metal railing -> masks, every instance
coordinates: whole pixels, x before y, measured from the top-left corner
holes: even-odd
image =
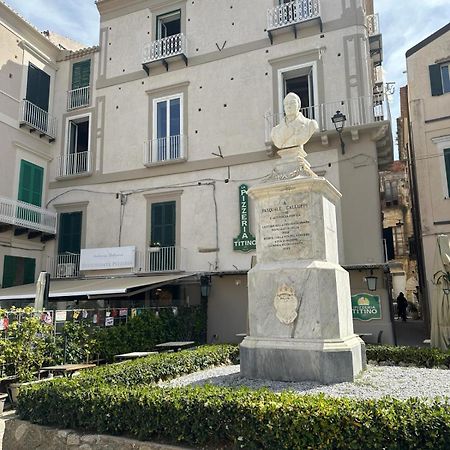
[[[320,17],[320,0],[294,0],[290,2],[282,4],[268,10],[267,14],[268,30],[273,30]]]
[[[52,116],[46,111],[40,108],[27,100],[23,100],[21,103],[21,116],[20,123],[25,124],[36,130],[37,130],[41,133],[46,135],[53,139],[56,139],[57,122],[56,118]]]
[[[186,136],[182,135],[177,135],[146,141],[144,144],[144,164],[146,165],[158,162],[182,159],[185,157],[186,140]]]
[[[47,260],[47,264],[46,271],[50,273],[52,278],[75,278],[79,276],[80,258],[80,254],[70,253],[66,253],[62,254],[58,254],[55,258],[49,257]]]
[[[76,89],[68,91],[67,100],[67,110],[71,110],[90,105],[90,86],[87,86]]]
[[[144,64],[150,62],[159,60],[182,54],[186,54],[186,39],[183,33],[178,34],[174,35],[161,39],[157,40],[145,45],[143,54]]]
[[[52,234],[56,234],[57,220],[57,214],[46,209],[17,200],[14,200],[0,197],[0,222],[33,230]]]
[[[372,15],[368,15],[366,18],[366,24],[369,36],[372,36],[380,34],[379,16],[378,13]]]
[[[184,265],[183,258],[185,253],[183,248],[178,246],[169,246],[165,247],[151,247],[143,251],[136,251],[136,263],[134,271],[143,273],[180,271],[183,270]]]
[[[317,121],[319,126],[319,132],[331,131],[335,130],[331,118],[338,110],[345,114],[346,118],[345,128],[366,125],[383,121],[390,121],[390,111],[388,102],[381,93],[381,95],[377,95],[347,99],[339,101],[315,105],[300,109],[304,116]],[[265,114],[265,134],[266,142],[270,142],[272,128],[279,124],[285,114],[269,112]]]
[[[57,169],[56,178],[85,174],[89,174],[91,170],[91,151],[84,151],[86,152],[81,152],[66,154],[57,158]]]

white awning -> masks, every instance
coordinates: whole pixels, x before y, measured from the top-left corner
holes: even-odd
[[[139,276],[95,279],[57,279],[51,280],[49,294],[49,298],[68,297],[77,297],[86,296],[89,298],[110,295],[118,296],[134,292],[137,288],[141,288],[139,292],[150,286],[154,287],[187,277],[193,274],[173,274],[171,275]],[[8,288],[0,289],[0,300],[8,300],[35,299],[36,289],[35,283],[26,285],[18,286]]]

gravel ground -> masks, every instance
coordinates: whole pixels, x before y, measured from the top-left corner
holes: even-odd
[[[340,397],[377,398],[389,396],[399,399],[404,399],[412,397],[428,398],[441,397],[450,397],[450,370],[419,368],[391,366],[384,366],[368,365],[366,370],[352,383],[347,382],[330,385],[325,385],[315,382],[274,382],[263,380],[246,379],[239,374],[240,368],[238,364],[233,366],[224,366],[206,370],[181,377],[161,385],[170,386],[203,385],[208,384],[235,388],[244,386],[254,389],[265,387],[275,392],[286,390],[294,391],[300,394],[311,394],[322,393],[333,396]]]

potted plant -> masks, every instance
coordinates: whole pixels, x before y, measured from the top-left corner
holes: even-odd
[[[149,247],[149,251],[152,253],[159,252],[161,248],[161,246],[160,242],[151,242]]]

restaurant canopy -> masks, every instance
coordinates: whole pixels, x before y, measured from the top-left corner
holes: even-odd
[[[117,296],[124,297],[148,290],[150,288],[154,288],[185,278],[192,276],[192,274],[168,274],[164,275],[123,277],[86,279],[55,279],[51,281],[50,286],[49,298],[74,297],[100,298],[104,296]],[[0,289],[0,301],[5,300],[17,300],[34,299],[36,294],[36,288],[35,284],[29,284],[27,285],[17,286],[8,288]]]

